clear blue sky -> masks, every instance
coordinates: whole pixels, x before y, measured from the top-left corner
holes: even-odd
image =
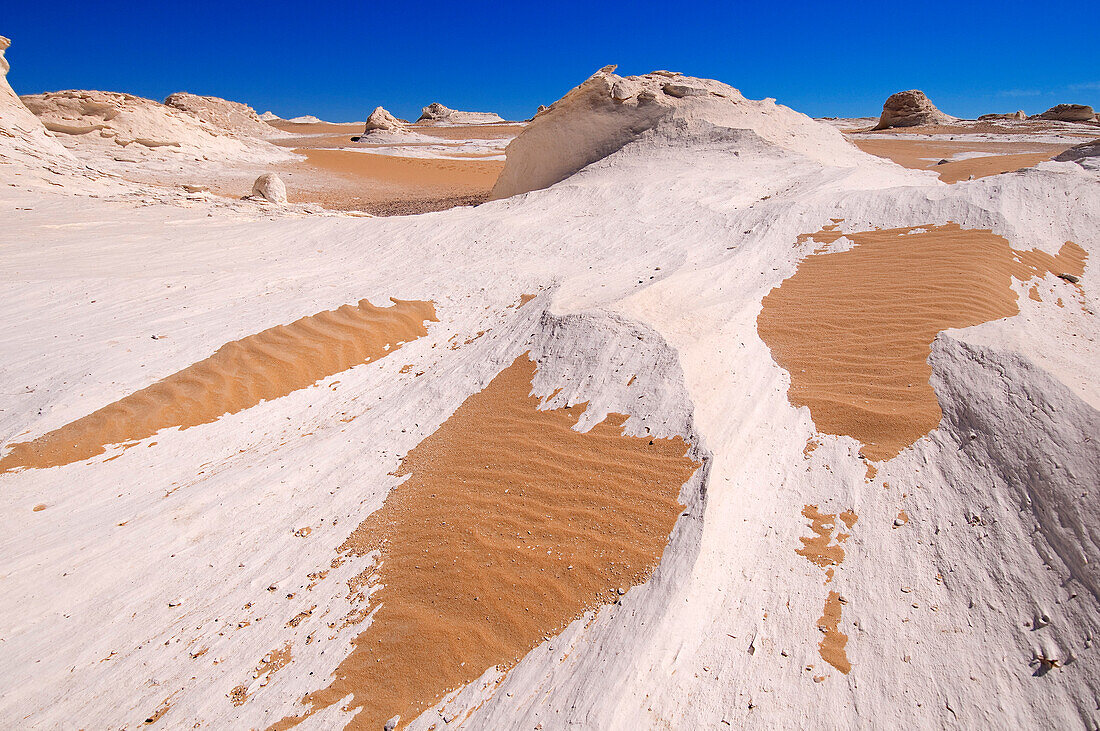
[[[539,104],[552,102],[604,64],[619,63],[619,73],[634,74],[661,68],[723,80],[753,98],[769,97],[814,116],[876,116],[889,93],[907,88],[922,88],[943,111],[960,116],[1022,108],[1033,114],[1063,100],[1100,107],[1100,0],[877,2],[648,2],[614,3],[558,1],[473,3],[401,0],[314,2],[298,0],[116,2],[108,1],[8,2],[0,13],[0,34],[12,38],[10,81],[19,94],[78,87],[122,91],[157,99],[181,90],[239,100],[286,117],[309,113],[331,120],[361,120],[379,103],[401,117],[414,117],[431,100],[462,109],[497,112],[508,118],[529,118]]]

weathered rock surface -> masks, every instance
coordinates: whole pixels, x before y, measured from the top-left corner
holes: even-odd
[[[259,198],[272,203],[280,204],[284,204],[288,202],[285,185],[281,179],[277,174],[268,172],[263,174],[257,178],[253,185],[251,198]]]
[[[1053,158],[1054,161],[1063,162],[1074,162],[1090,170],[1100,170],[1100,139],[1097,139],[1077,145],[1066,150]]]
[[[63,143],[79,157],[94,161],[115,155],[121,146],[143,158],[163,156],[167,153],[186,152],[201,159],[272,161],[290,158],[288,152],[256,137],[232,132],[176,107],[128,94],[94,90],[68,90],[20,97],[47,129],[61,136]]]
[[[266,111],[259,115],[260,119],[265,122],[278,121],[282,119],[282,118],[270,111]]]
[[[24,104],[11,88],[6,77],[10,65],[4,55],[10,44],[9,38],[0,36],[0,158],[39,168],[42,164],[59,163],[69,166],[76,164],[74,158],[47,130],[42,123]]]
[[[601,160],[660,126],[665,132],[662,144],[691,144],[690,140],[717,135],[724,138],[752,135],[816,159],[847,160],[860,153],[845,141],[839,131],[767,99],[760,101],[747,100],[738,90],[717,81],[688,77],[667,72],[656,72],[642,76],[620,77],[614,73],[615,65],[603,68],[530,121],[524,130],[506,147],[506,164],[494,187],[491,200],[552,186],[592,163]]]
[[[884,104],[878,124],[875,129],[885,129],[895,127],[906,127],[924,125],[950,123],[954,118],[940,111],[922,91],[914,89],[898,92],[890,96]]]
[[[1081,122],[1092,121],[1096,118],[1096,113],[1091,106],[1078,104],[1058,104],[1040,114],[1030,117],[1036,119],[1072,122]]]
[[[185,92],[178,92],[166,97],[164,104],[188,113],[213,126],[236,136],[267,137],[283,136],[286,134],[265,123],[252,107],[245,104],[211,96],[201,96]]]

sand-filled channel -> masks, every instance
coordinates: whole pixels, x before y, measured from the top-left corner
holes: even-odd
[[[891,458],[939,425],[941,410],[929,381],[931,343],[943,329],[965,327],[1018,314],[1016,295],[1010,285],[1013,278],[1024,280],[1051,272],[1079,275],[1084,271],[1086,252],[1068,241],[1056,258],[1039,251],[1013,251],[1007,240],[987,230],[965,230],[956,224],[847,233],[831,230],[811,235],[814,241],[830,243],[844,235],[857,245],[849,251],[813,254],[800,264],[796,273],[764,297],[756,325],[777,363],[790,373],[789,401],[796,406],[808,406],[818,432],[850,436],[863,443],[863,454],[874,461]]]
[[[214,421],[223,415],[236,413],[269,399],[278,398],[357,365],[375,360],[426,334],[425,321],[436,321],[432,302],[393,300],[393,306],[379,309],[365,300],[268,329],[222,346],[212,356],[30,442],[18,443],[0,461],[0,473],[22,468],[42,468],[68,464],[102,454],[107,446],[143,439],[171,426],[185,428]]]
[[[539,398],[530,395],[536,365],[523,355],[480,392],[468,398],[442,426],[406,455],[398,474],[411,476],[389,494],[383,506],[362,523],[340,549],[343,557],[361,557],[377,550],[379,558],[353,584],[352,591],[364,593],[368,585],[380,585],[363,610],[377,612],[327,687],[308,696],[309,715],[353,695],[349,708],[360,709],[349,727],[376,730],[397,714],[403,726],[450,691],[474,680],[492,666],[506,668],[589,609],[616,600],[620,591],[645,581],[659,561],[681,510],[679,491],[697,468],[682,439],[639,438],[622,435],[623,416],[612,415],[586,433],[572,430],[583,407],[539,411]],[[275,728],[290,728],[305,717],[283,719]]]

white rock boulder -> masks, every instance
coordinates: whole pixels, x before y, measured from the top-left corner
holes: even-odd
[[[275,204],[286,204],[288,201],[285,184],[277,174],[269,172],[261,175],[257,178],[253,185],[251,198],[256,199],[262,199]]]
[[[364,133],[368,133],[376,131],[400,131],[406,129],[407,123],[397,118],[382,107],[378,105],[372,112],[367,119],[365,125]]]

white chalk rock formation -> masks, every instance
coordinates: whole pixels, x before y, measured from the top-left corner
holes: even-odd
[[[178,108],[129,94],[91,90],[68,90],[20,97],[24,104],[79,158],[91,161],[112,160],[125,148],[127,159],[158,159],[184,152],[194,158],[224,161],[272,161],[288,159],[291,155],[288,151],[256,138],[237,135]]]
[[[364,132],[368,133],[376,131],[400,131],[406,129],[407,123],[397,118],[382,107],[378,105],[366,120]]]
[[[1027,115],[1023,110],[1019,110],[1014,113],[993,113],[980,115],[977,119],[980,121],[1007,120],[1014,120],[1021,121],[1027,119]]]
[[[417,123],[431,125],[463,125],[500,123],[506,121],[496,113],[479,112],[470,112],[454,110],[438,102],[434,102],[423,108]]]
[[[251,197],[265,200],[272,203],[280,204],[284,204],[288,202],[287,194],[285,184],[277,174],[269,172],[259,176],[253,184]]]
[[[950,123],[956,119],[939,110],[922,91],[914,89],[895,93],[886,100],[876,129]]]
[[[236,136],[247,137],[274,137],[287,136],[287,133],[280,131],[265,123],[252,107],[245,104],[211,96],[201,96],[185,92],[177,92],[166,98],[164,104],[188,113],[209,124]]]
[[[282,118],[270,111],[266,111],[259,115],[260,119],[265,122],[280,121]]]
[[[1034,119],[1071,122],[1081,122],[1094,121],[1096,114],[1091,106],[1078,104],[1059,104],[1050,108],[1043,113],[1030,117]]]
[[[42,123],[24,104],[11,88],[6,77],[9,66],[4,54],[11,41],[0,35],[0,161],[37,168],[50,164],[75,165],[75,159],[47,130]]]
[[[538,115],[507,147],[505,165],[490,198],[499,199],[552,185],[648,134],[664,145],[684,145],[714,136],[736,136],[746,129],[768,142],[832,164],[855,165],[858,152],[836,130],[768,99],[757,101],[746,99],[738,90],[723,83],[659,71],[642,76],[620,77],[614,73],[615,66],[606,66]]]
[[[327,122],[313,115],[302,115],[285,120],[288,122],[298,124],[322,124]]]
[[[1053,160],[1060,162],[1075,162],[1083,167],[1092,170],[1100,171],[1100,140],[1094,140],[1074,146],[1068,149],[1053,158]]]

